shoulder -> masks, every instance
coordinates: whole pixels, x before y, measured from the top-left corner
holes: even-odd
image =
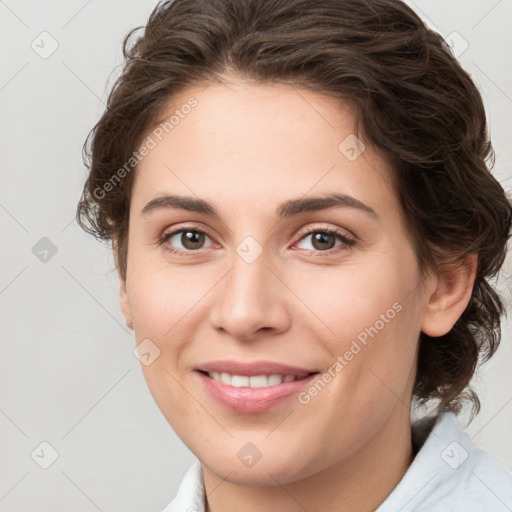
[[[390,512],[395,509],[404,512],[444,512],[448,510],[455,512],[509,512],[512,508],[512,472],[501,464],[487,452],[476,447],[469,436],[464,431],[453,413],[444,413],[435,421],[423,421],[413,425],[413,438],[419,439],[421,445],[415,459],[398,485],[376,512]]]

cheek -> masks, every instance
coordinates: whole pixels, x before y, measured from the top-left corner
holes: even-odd
[[[183,363],[182,355],[186,349],[189,341],[195,337],[194,332],[197,326],[197,314],[201,308],[201,303],[197,301],[206,294],[210,286],[204,280],[192,278],[193,269],[189,268],[190,279],[182,269],[150,267],[151,270],[133,274],[132,289],[137,291],[131,296],[131,301],[137,344],[149,338],[158,355],[150,365],[141,365],[145,380],[156,403],[173,427],[179,429],[181,425],[186,425],[194,421],[193,415],[200,415],[184,386],[183,379],[187,378],[181,371],[180,367]]]
[[[143,373],[149,390],[156,404],[168,422],[176,433],[189,448],[197,444],[199,437],[207,436],[207,432],[211,431],[215,424],[209,425],[204,410],[196,400],[192,399],[186,383],[180,383],[181,379],[174,368],[166,361],[165,356],[161,356],[150,366],[143,366]]]
[[[333,347],[338,353],[343,347],[343,340],[348,341],[359,336],[364,339],[366,329],[377,324],[378,331],[389,330],[388,326],[398,314],[397,310],[407,297],[414,279],[413,275],[390,260],[386,261],[377,258],[373,261],[365,261],[351,262],[343,266],[331,269],[321,268],[310,271],[306,278],[296,279],[293,283],[294,290],[311,313],[312,325],[317,325],[320,329],[325,328],[328,338],[332,340]]]
[[[415,353],[419,331],[419,312],[415,287],[418,277],[412,256],[405,251],[398,256],[394,253],[382,254],[370,261],[335,270],[328,275],[318,271],[318,275],[308,278],[308,282],[316,284],[308,293],[306,286],[302,291],[304,300],[323,322],[316,319],[317,333],[327,328],[323,341],[331,357],[331,364],[340,363],[332,372],[340,377],[335,379],[333,400],[351,400],[351,396],[357,401],[364,397],[365,406],[384,400],[389,406],[389,401],[396,401],[396,395],[402,397],[407,393],[411,383],[411,372],[415,372]],[[359,390],[352,395],[350,390]]]
[[[135,325],[140,334],[158,340],[172,340],[175,336],[175,332],[183,329],[194,310],[207,294],[212,285],[210,283],[211,279],[206,272],[200,273],[198,269],[191,266],[178,268],[147,265],[147,271],[143,266],[131,275],[131,281],[130,304]]]

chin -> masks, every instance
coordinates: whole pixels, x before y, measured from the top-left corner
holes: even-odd
[[[244,452],[239,456],[226,456],[226,449],[217,454],[209,450],[208,453],[196,454],[201,463],[220,478],[237,485],[256,486],[274,486],[278,483],[287,484],[308,477],[320,469],[302,459],[299,465],[296,453],[288,453],[281,451],[266,455],[262,454],[260,460],[243,462]]]

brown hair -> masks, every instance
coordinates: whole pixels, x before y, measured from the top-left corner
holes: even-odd
[[[423,276],[426,269],[438,270],[447,263],[459,261],[471,252],[478,255],[477,273],[469,305],[448,334],[434,338],[420,333],[417,373],[414,394],[420,403],[435,402],[438,410],[459,411],[468,400],[476,414],[481,404],[469,385],[480,356],[486,361],[496,350],[501,338],[500,318],[504,311],[502,301],[487,280],[496,275],[504,261],[511,227],[511,206],[501,186],[490,172],[495,155],[488,137],[485,112],[481,97],[470,77],[447,48],[439,34],[429,29],[409,7],[399,0],[176,0],[159,3],[151,14],[143,34],[130,44],[137,27],[127,34],[122,45],[126,63],[109,96],[106,110],[84,143],[84,161],[90,170],[77,211],[77,219],[82,228],[102,240],[111,241],[120,278],[126,279],[128,227],[131,189],[137,161],[133,154],[149,128],[155,125],[174,96],[189,86],[221,79],[228,72],[261,83],[282,82],[336,97],[355,106],[365,136],[395,162],[397,190],[407,219],[409,233]]]

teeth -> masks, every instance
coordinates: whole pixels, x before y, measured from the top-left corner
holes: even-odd
[[[248,383],[243,385],[248,385],[248,386],[253,388],[260,387],[267,387],[268,385],[268,378],[265,376],[252,376],[248,378]],[[232,381],[232,385],[236,385],[233,383],[236,377],[233,377]]]
[[[277,385],[281,383],[283,379],[281,375],[270,375],[267,380],[268,380],[268,385],[271,386]]]
[[[234,375],[231,378],[231,385],[236,387],[240,387],[249,386],[250,382],[250,378],[248,376],[244,376]]]
[[[248,387],[255,388],[273,386],[281,384],[283,382],[290,382],[296,380],[296,376],[291,374],[282,376],[278,374],[273,374],[268,376],[264,375],[251,376],[233,375],[223,372],[222,373],[216,372],[209,372],[208,375],[215,380],[222,382],[222,383],[236,387]]]

